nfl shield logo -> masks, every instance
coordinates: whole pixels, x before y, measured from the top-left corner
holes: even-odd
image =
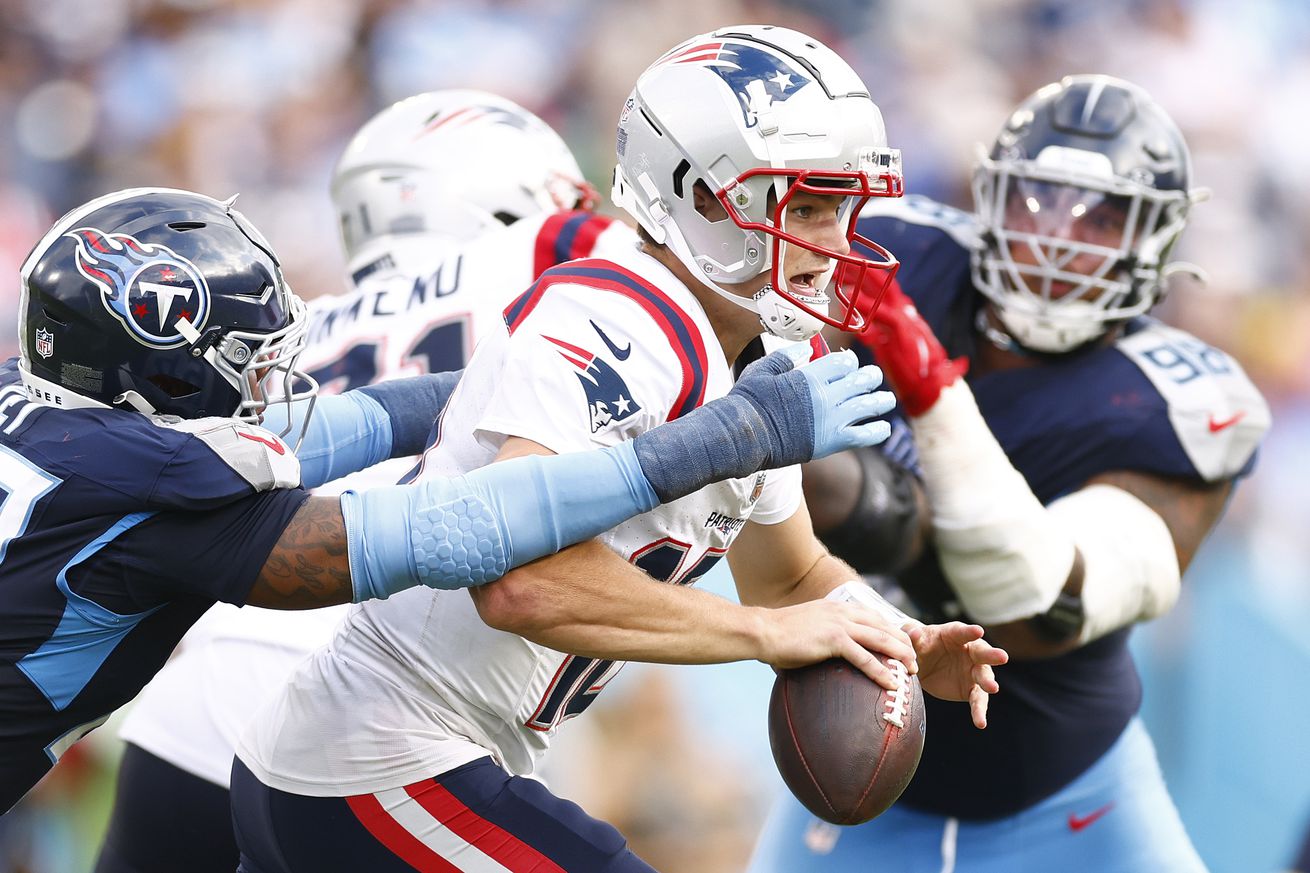
[[[35,336],[35,348],[37,353],[44,358],[50,358],[53,354],[53,333],[43,329],[38,329]]]

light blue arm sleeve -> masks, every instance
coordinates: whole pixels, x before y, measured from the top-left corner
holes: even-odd
[[[342,394],[297,401],[291,405],[289,429],[287,403],[273,404],[265,413],[263,426],[274,432],[300,433],[307,415],[310,422],[296,453],[301,465],[302,485],[310,489],[391,458],[393,437],[391,416],[377,400],[359,390]]]
[[[597,535],[659,504],[657,496],[643,473],[631,442],[614,447],[566,455],[525,457],[493,464],[463,476],[341,494],[341,505],[345,522],[355,601],[384,598],[417,584],[445,590],[480,585],[497,579],[511,569]]]

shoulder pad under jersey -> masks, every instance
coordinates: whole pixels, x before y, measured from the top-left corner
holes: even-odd
[[[1138,367],[1164,399],[1171,425],[1197,472],[1209,482],[1236,476],[1246,468],[1271,421],[1269,406],[1234,358],[1181,330],[1149,319],[1142,328],[1118,340],[1115,347]]]
[[[275,434],[260,427],[223,417],[214,417],[186,420],[169,417],[157,417],[152,420],[157,426],[192,435],[204,443],[215,455],[259,492],[282,488],[296,488],[301,484],[300,464],[290,447]]]

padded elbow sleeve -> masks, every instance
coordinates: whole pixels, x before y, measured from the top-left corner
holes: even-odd
[[[355,601],[382,598],[416,585],[447,589],[475,586],[495,580],[512,568],[597,535],[631,517],[654,508],[659,502],[642,472],[630,442],[616,447],[566,455],[524,457],[490,465],[461,477],[425,480],[416,484],[373,489],[363,493],[347,491],[341,497]]]
[[[1085,565],[1081,596],[1085,621],[1079,639],[1084,644],[1131,624],[1159,617],[1175,605],[1181,590],[1181,575],[1172,535],[1160,515],[1132,494],[1111,485],[1092,485],[1050,504],[1049,513],[1066,530],[1071,531]]]

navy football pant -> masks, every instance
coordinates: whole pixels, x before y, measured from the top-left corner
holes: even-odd
[[[192,775],[130,743],[126,747],[118,777],[114,809],[94,873],[174,873],[185,870],[191,873],[230,873],[237,868],[238,852],[232,831],[229,795],[225,788]]]
[[[402,788],[348,797],[314,797],[292,794],[265,786],[237,759],[231,779],[233,819],[241,855],[240,873],[389,873],[415,870],[442,873],[654,873],[653,869],[630,851],[617,829],[591,817],[574,803],[555,797],[538,781],[507,774],[487,757]]]
[[[1289,869],[1291,873],[1310,873],[1310,829],[1308,829],[1296,859]]]

